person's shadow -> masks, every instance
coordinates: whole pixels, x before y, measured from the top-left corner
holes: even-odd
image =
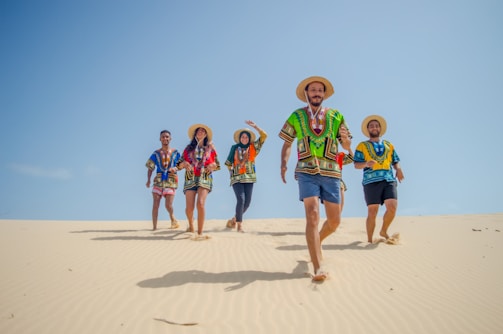
[[[288,280],[305,278],[308,271],[308,265],[306,261],[298,261],[297,265],[290,273],[280,272],[268,272],[252,270],[238,271],[218,273],[211,273],[199,270],[179,271],[171,272],[161,277],[149,279],[137,283],[138,286],[144,288],[168,288],[191,283],[206,283],[210,284],[219,283],[228,283],[235,284],[224,289],[230,291],[236,290],[256,281],[265,281]]]

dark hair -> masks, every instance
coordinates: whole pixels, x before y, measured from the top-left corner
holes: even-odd
[[[194,132],[193,137],[191,141],[187,146],[186,149],[190,152],[194,150],[197,145],[197,141],[195,137],[195,135],[197,132],[199,128],[196,128]],[[206,136],[203,141],[203,146],[205,146],[205,148],[208,144],[208,137]]]
[[[313,81],[313,82],[310,82],[310,83],[306,85],[305,90],[306,91],[307,91],[310,84],[314,82],[317,82],[321,83],[323,85],[324,89],[325,92],[326,90],[325,84],[324,84],[321,82],[317,81]]]
[[[240,132],[239,137],[239,141],[241,137],[243,134],[246,134],[248,138],[249,141],[251,141],[251,136],[249,132],[245,130],[244,130]]]
[[[160,133],[161,136],[163,133],[168,133],[171,137],[171,135],[170,131],[166,130],[162,130]]]

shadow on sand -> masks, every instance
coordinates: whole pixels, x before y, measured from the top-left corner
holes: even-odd
[[[269,272],[250,270],[238,271],[219,273],[213,273],[197,270],[179,271],[171,272],[161,277],[149,279],[140,282],[136,285],[143,288],[169,288],[191,283],[205,283],[209,284],[222,283],[234,284],[224,289],[227,291],[233,291],[244,287],[251,283],[258,281],[273,281],[299,279],[305,279],[308,268],[307,262],[303,261],[298,261],[298,263],[291,273],[279,272]]]

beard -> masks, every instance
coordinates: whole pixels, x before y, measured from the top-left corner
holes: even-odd
[[[322,104],[323,100],[320,96],[315,96],[312,98],[309,97],[308,100],[311,105],[315,107],[319,107]],[[318,102],[314,102],[313,99],[315,98],[319,98],[321,100]]]
[[[376,132],[369,132],[370,138],[379,138],[380,136],[380,132],[378,131],[374,131]]]

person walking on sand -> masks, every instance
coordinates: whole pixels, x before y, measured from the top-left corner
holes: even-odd
[[[146,166],[148,170],[147,177],[146,187],[150,189],[152,173],[156,170],[156,175],[154,179],[152,191],[153,199],[152,218],[153,230],[157,230],[158,213],[162,197],[165,197],[165,207],[169,214],[171,222],[171,229],[177,229],[179,226],[174,214],[173,203],[178,183],[177,168],[175,167],[180,157],[180,153],[175,149],[170,147],[171,137],[171,133],[167,130],[160,131],[160,139],[162,147],[154,152],[146,162]]]
[[[287,164],[291,153],[292,142],[297,138],[297,149],[298,159],[295,170],[295,176],[298,182],[299,190],[299,198],[304,204],[306,220],[306,240],[314,271],[313,280],[322,281],[326,279],[328,274],[321,268],[321,242],[336,230],[341,221],[340,188],[341,169],[337,161],[337,155],[339,151],[339,143],[345,150],[350,151],[351,136],[343,116],[339,111],[322,106],[323,101],[331,96],[334,92],[332,84],[324,77],[314,76],[305,79],[299,83],[296,92],[297,97],[308,105],[294,111],[284,124],[278,136],[285,141],[281,151],[281,179],[286,183]],[[319,199],[324,205],[327,219],[318,232],[319,218]]]
[[[405,178],[399,162],[400,160],[394,147],[389,141],[380,139],[385,133],[387,128],[387,124],[384,118],[378,115],[370,115],[363,120],[361,128],[363,133],[369,140],[359,143],[355,151],[354,162],[355,169],[363,169],[363,189],[368,211],[366,222],[366,227],[368,242],[373,243],[373,236],[376,224],[376,219],[380,205],[384,204],[386,208],[383,218],[383,223],[379,234],[388,244],[397,244],[399,239],[399,234],[394,234],[391,238],[388,234],[388,229],[395,217],[398,203],[397,184],[397,179],[400,183]],[[392,167],[396,172],[396,177],[393,173]]]
[[[253,186],[256,181],[255,158],[259,153],[267,137],[267,133],[260,128],[251,120],[247,120],[245,123],[255,129],[259,134],[259,138],[256,140],[255,134],[248,128],[239,129],[234,132],[234,141],[237,143],[231,147],[229,154],[225,163],[229,170],[230,174],[230,184],[233,188],[237,200],[234,217],[227,222],[227,228],[233,228],[237,225],[237,232],[243,232],[242,225],[244,212],[249,208],[252,197]]]
[[[191,141],[184,150],[177,167],[185,169],[185,174],[184,191],[186,199],[186,208],[185,210],[188,221],[187,232],[194,232],[194,210],[197,206],[197,234],[194,239],[199,241],[210,238],[203,234],[203,230],[205,217],[205,204],[207,196],[211,191],[213,186],[213,179],[212,172],[220,169],[220,165],[217,157],[217,153],[212,142],[212,132],[210,128],[203,124],[194,124],[188,130],[188,135]]]

